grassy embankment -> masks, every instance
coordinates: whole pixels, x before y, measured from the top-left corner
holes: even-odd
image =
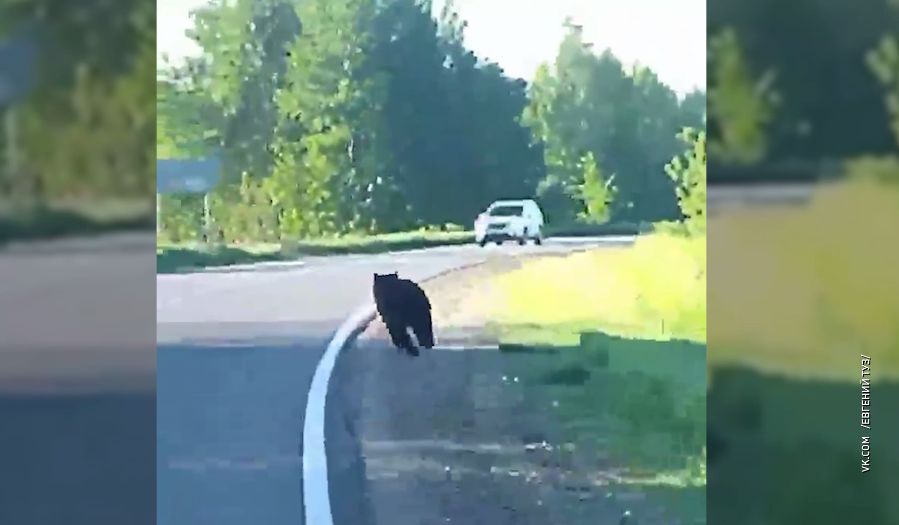
[[[874,523],[899,523],[899,501],[888,496],[898,493],[899,450],[889,444],[899,442],[899,423],[890,415],[899,413],[899,239],[899,186],[858,180],[821,188],[807,207],[735,213],[712,224],[711,257],[713,272],[709,288],[710,389],[708,398],[709,442],[715,449],[716,504],[710,507],[709,521],[736,524],[793,522],[831,524],[854,522],[861,512]],[[870,358],[871,429],[861,428],[862,392],[862,353]],[[862,435],[871,438],[871,471],[862,474]],[[773,486],[771,479],[790,480]]]
[[[25,204],[19,201],[15,202],[0,200],[0,244],[15,241],[34,241],[76,236],[86,236],[125,231],[142,230],[148,231],[152,230],[154,222],[152,203],[145,200],[107,200],[96,201],[72,201],[49,203],[36,202]]]
[[[764,476],[792,476],[805,470],[802,450],[812,451],[829,466],[803,476],[793,492],[760,509],[751,502],[771,499],[763,493],[722,492],[729,514],[713,516],[717,520],[741,524],[760,512],[768,522],[800,515],[814,522],[836,523],[834,516],[851,517],[856,496],[899,490],[895,482],[876,472],[847,496],[814,508],[801,504],[819,494],[846,492],[845,469],[858,470],[861,354],[871,357],[874,384],[884,414],[899,407],[899,244],[895,243],[899,212],[899,187],[858,180],[820,189],[808,205],[736,212],[709,220],[714,278],[709,287],[709,324],[706,338],[705,240],[649,235],[632,246],[533,262],[498,279],[501,300],[491,316],[505,342],[566,346],[550,369],[533,371],[533,384],[562,402],[561,418],[575,436],[619,436],[606,444],[624,464],[656,472],[655,481],[670,485],[704,483],[707,387],[710,413],[709,443],[715,450],[719,478],[732,476],[742,486],[764,488]],[[899,426],[883,421],[873,432],[872,441],[884,444],[899,440]],[[880,473],[899,468],[899,453],[879,446]],[[876,515],[899,517],[899,504],[880,498]],[[707,339],[713,345],[708,355],[709,385],[703,358]],[[607,335],[580,335],[593,329]],[[703,439],[690,439],[697,430]]]
[[[258,243],[243,245],[219,245],[207,246],[201,243],[183,243],[175,244],[159,243],[157,250],[157,273],[170,273],[183,270],[207,267],[294,259],[301,255],[329,255],[354,253],[369,254],[424,248],[443,245],[463,244],[473,242],[473,234],[469,232],[441,232],[420,231],[394,233],[369,236],[350,236],[299,241],[288,246],[275,243]]]
[[[562,257],[536,259],[495,279],[494,307],[488,309],[492,332],[499,334],[501,351],[531,353],[509,361],[509,367],[520,371],[532,397],[551,407],[565,439],[589,456],[609,459],[613,465],[627,467],[616,484],[638,489],[685,523],[703,523],[705,514],[706,308],[706,238],[691,238],[662,232],[639,237],[632,246],[603,248]],[[555,352],[551,359],[536,357],[543,350]]]

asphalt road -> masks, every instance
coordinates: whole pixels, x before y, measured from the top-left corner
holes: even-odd
[[[538,248],[505,245],[502,249],[466,247],[442,248],[409,254],[313,259],[290,265],[259,265],[254,270],[156,276],[153,232],[0,246],[0,523],[141,524],[166,523],[230,522],[238,522],[240,516],[265,516],[273,524],[301,515],[298,457],[306,388],[325,341],[341,318],[366,295],[371,272],[397,270],[416,278],[493,253],[519,254],[570,249],[563,240]],[[393,389],[371,390],[372,377],[356,358],[340,362],[333,381],[344,395],[329,399],[330,419],[355,411],[355,424],[329,422],[329,439],[343,452],[367,448],[372,457],[392,448],[377,438],[377,426],[369,425],[374,400],[407,395],[398,381]],[[358,487],[362,453],[346,453],[345,468],[334,467],[334,483],[347,485],[334,491],[359,516],[382,517],[386,507],[376,494],[392,492],[388,485]],[[708,190],[711,210],[803,201],[808,188],[780,192],[780,188]],[[405,447],[440,448],[444,442],[415,439],[414,427],[395,430]],[[155,434],[156,402],[156,335],[159,339],[159,426]],[[392,360],[375,362],[382,377],[393,377]],[[363,353],[359,344],[347,356],[387,356]],[[359,392],[375,392],[364,409]],[[346,496],[363,495],[362,501],[346,502]],[[147,297],[158,296],[155,313]],[[173,488],[196,495],[196,503]],[[435,375],[419,374],[418,383]],[[152,320],[159,315],[158,335]],[[376,461],[371,475],[380,476]],[[388,467],[381,479],[394,475]],[[260,490],[247,484],[259,480]]]
[[[292,524],[303,523],[301,444],[304,414],[311,378],[332,334],[351,311],[370,298],[372,273],[398,270],[400,275],[419,280],[459,266],[478,263],[486,258],[562,253],[601,243],[617,244],[631,242],[625,239],[552,240],[540,247],[507,245],[500,247],[455,246],[378,255],[307,258],[291,265],[261,266],[246,271],[223,270],[157,277],[158,358],[157,457],[158,523],[164,525],[186,523],[243,524],[247,523]],[[325,427],[332,508],[336,524],[390,523],[399,525],[403,522],[378,520],[375,508],[382,500],[374,497],[367,486],[360,434],[361,416],[359,409],[362,382],[370,377],[349,372],[357,366],[341,356],[328,392]],[[378,375],[378,382],[403,381],[402,376]],[[395,359],[395,352],[380,352]]]
[[[799,205],[806,203],[812,196],[816,188],[820,187],[826,183],[819,184],[799,183],[773,184],[762,184],[744,185],[722,184],[709,186],[707,192],[709,214],[715,214],[743,209],[755,209],[772,206]]]
[[[152,298],[155,284],[154,234],[150,232],[96,238],[9,245],[0,250],[0,523],[30,525],[63,523],[83,525],[123,523],[146,525],[155,524],[155,337]]]

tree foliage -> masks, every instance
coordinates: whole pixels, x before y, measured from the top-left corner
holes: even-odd
[[[583,202],[585,209],[580,216],[589,222],[598,223],[604,223],[609,220],[610,212],[610,206],[614,199],[617,189],[613,186],[614,174],[605,179],[591,151],[581,161],[583,173],[582,177],[583,181],[579,187],[579,197]]]
[[[638,66],[629,71],[609,50],[597,55],[585,40],[579,27],[569,23],[554,64],[540,67],[529,89],[530,100],[522,115],[522,122],[531,130],[533,139],[543,147],[546,176],[538,185],[538,193],[556,220],[567,221],[584,212],[581,190],[585,183],[584,158],[616,175],[616,198],[610,202],[609,217],[622,220],[654,220],[670,218],[677,212],[673,186],[663,173],[664,165],[677,150],[676,135],[684,126],[702,126],[704,95],[695,92],[681,100],[647,68]]]
[[[729,27],[709,40],[710,69],[713,86],[709,91],[709,108],[715,134],[711,147],[715,157],[725,163],[750,164],[761,160],[767,153],[767,127],[771,124],[778,99],[773,89],[774,73],[770,69],[756,79],[745,59],[736,32]]]
[[[866,67],[863,58],[886,34],[894,33],[899,24],[899,10],[891,8],[892,0],[860,0],[850,3],[837,0],[759,0],[748,2],[741,0],[718,0],[708,5],[708,27],[710,35],[720,35],[729,29],[739,36],[739,46],[744,63],[756,80],[768,70],[776,71],[776,90],[782,100],[767,125],[765,161],[805,160],[843,158],[864,153],[883,154],[895,150],[895,139],[883,117],[882,86]],[[720,139],[715,118],[710,113],[709,136],[711,142]],[[709,67],[710,103],[712,93],[719,89],[714,69]],[[718,155],[715,150],[711,160],[718,161]]]
[[[675,157],[664,169],[676,184],[678,203],[689,230],[694,233],[704,233],[706,228],[707,192],[707,171],[706,132],[687,128],[679,136],[687,146],[687,150],[682,154]]]
[[[883,36],[879,43],[867,53],[866,58],[867,65],[875,77],[885,89],[884,104],[896,146],[899,145],[899,35],[892,33]],[[863,155],[848,161],[846,167],[847,174],[851,177],[875,180],[880,182],[899,183],[899,157],[894,152],[886,155]],[[891,0],[892,6],[899,7],[899,1]]]
[[[238,0],[234,2],[214,2],[196,12],[193,33],[204,55],[170,70],[159,86],[158,154],[174,156],[221,155],[227,167],[225,180],[213,197],[213,215],[226,240],[317,236],[393,231],[448,223],[467,224],[494,199],[538,197],[552,222],[653,219],[678,215],[673,183],[664,175],[664,165],[677,151],[676,133],[684,126],[701,126],[705,99],[702,93],[689,94],[682,101],[647,68],[628,70],[609,52],[596,56],[572,25],[553,65],[543,66],[531,83],[507,76],[499,66],[481,59],[465,46],[465,24],[447,1],[437,13],[429,1],[400,0]],[[605,176],[615,172],[615,187]]]
[[[16,144],[20,152],[19,173],[7,173],[5,178],[16,183],[6,189],[17,194],[48,200],[119,197],[150,199],[153,194],[154,166],[153,146],[155,107],[154,101],[155,5],[144,0],[124,0],[120,2],[89,0],[74,6],[54,0],[22,0],[0,4],[0,22],[4,35],[12,37],[30,37],[36,46],[35,85],[20,106],[14,109],[20,135]],[[102,21],[103,31],[97,31],[97,21]]]
[[[879,45],[868,53],[867,60],[869,67],[886,89],[884,99],[886,109],[891,120],[891,125],[897,145],[899,142],[899,39],[894,35],[888,35],[883,37]]]

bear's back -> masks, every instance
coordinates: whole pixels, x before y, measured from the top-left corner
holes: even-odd
[[[404,287],[404,291],[406,295],[406,299],[409,303],[429,309],[431,307],[427,296],[422,288],[416,283],[410,280],[404,279],[400,280]]]
[[[418,284],[410,280],[394,278],[395,279],[376,279],[373,287],[373,291],[376,304],[380,312],[402,310],[407,311],[411,309],[423,308],[430,309],[430,304],[425,293]]]

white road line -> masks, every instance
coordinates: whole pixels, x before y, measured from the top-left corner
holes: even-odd
[[[450,344],[446,345],[435,345],[433,350],[438,351],[499,351],[499,345],[495,344],[484,344],[480,345],[476,344],[457,344],[455,345]]]
[[[301,269],[305,267],[307,263],[301,260],[293,260],[291,261],[268,261],[244,264],[235,264],[223,266],[201,268],[197,273],[235,273],[239,272],[244,273],[284,270]]]
[[[363,329],[374,319],[375,309],[373,304],[366,304],[345,320],[334,335],[316,368],[307,399],[303,432],[303,494],[305,525],[333,525],[329,489],[327,460],[325,444],[325,405],[329,382],[338,354],[349,339]]]
[[[338,355],[349,339],[360,332],[375,318],[376,312],[374,304],[370,303],[360,307],[341,324],[325,351],[315,370],[307,399],[302,439],[303,445],[303,496],[305,525],[333,525],[333,516],[331,511],[325,438],[325,416],[326,400],[330,378]],[[477,261],[450,268],[430,276],[422,281],[430,280],[448,273],[483,264],[487,259],[478,259]]]

